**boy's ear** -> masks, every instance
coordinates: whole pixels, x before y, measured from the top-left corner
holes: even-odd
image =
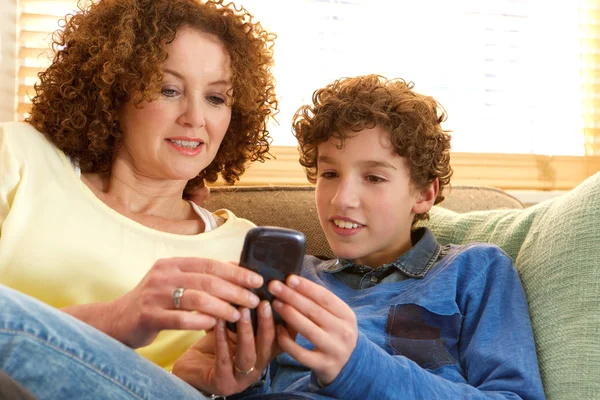
[[[422,214],[428,212],[434,204],[435,201],[439,192],[439,181],[437,177],[433,182],[432,182],[424,189],[420,191],[412,210],[416,214]]]

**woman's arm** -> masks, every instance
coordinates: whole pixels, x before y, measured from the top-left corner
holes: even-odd
[[[235,323],[240,317],[240,313],[232,304],[253,308],[259,304],[259,298],[248,289],[261,287],[262,281],[260,275],[231,263],[199,258],[171,258],[157,261],[138,285],[131,291],[113,302],[85,304],[67,307],[62,310],[133,348],[141,347],[150,344],[161,330],[203,330],[213,328],[218,318]],[[181,301],[180,309],[176,309],[173,298],[173,293],[176,288],[185,288]]]

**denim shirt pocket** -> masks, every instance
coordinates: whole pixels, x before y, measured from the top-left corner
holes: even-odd
[[[388,344],[396,355],[402,355],[413,361],[423,368],[433,370],[446,366],[456,365],[459,361],[450,353],[450,348],[456,344],[459,336],[463,317],[458,313],[447,315],[434,313],[426,308],[416,304],[398,304],[390,307],[386,324],[386,333]]]

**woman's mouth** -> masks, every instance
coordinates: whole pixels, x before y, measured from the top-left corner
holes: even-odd
[[[194,149],[201,145],[202,143],[198,141],[179,140],[167,139],[170,142],[182,147],[193,149]]]
[[[195,156],[201,153],[204,146],[204,142],[199,139],[198,140],[178,139],[166,139],[167,143],[171,146],[181,154],[187,156]]]

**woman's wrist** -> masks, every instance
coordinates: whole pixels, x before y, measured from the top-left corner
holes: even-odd
[[[76,318],[100,331],[125,344],[127,344],[125,337],[127,336],[122,334],[123,329],[120,330],[119,323],[127,319],[125,318],[115,318],[115,315],[122,315],[115,312],[113,303],[91,303],[87,304],[75,305],[62,308],[60,310]]]

